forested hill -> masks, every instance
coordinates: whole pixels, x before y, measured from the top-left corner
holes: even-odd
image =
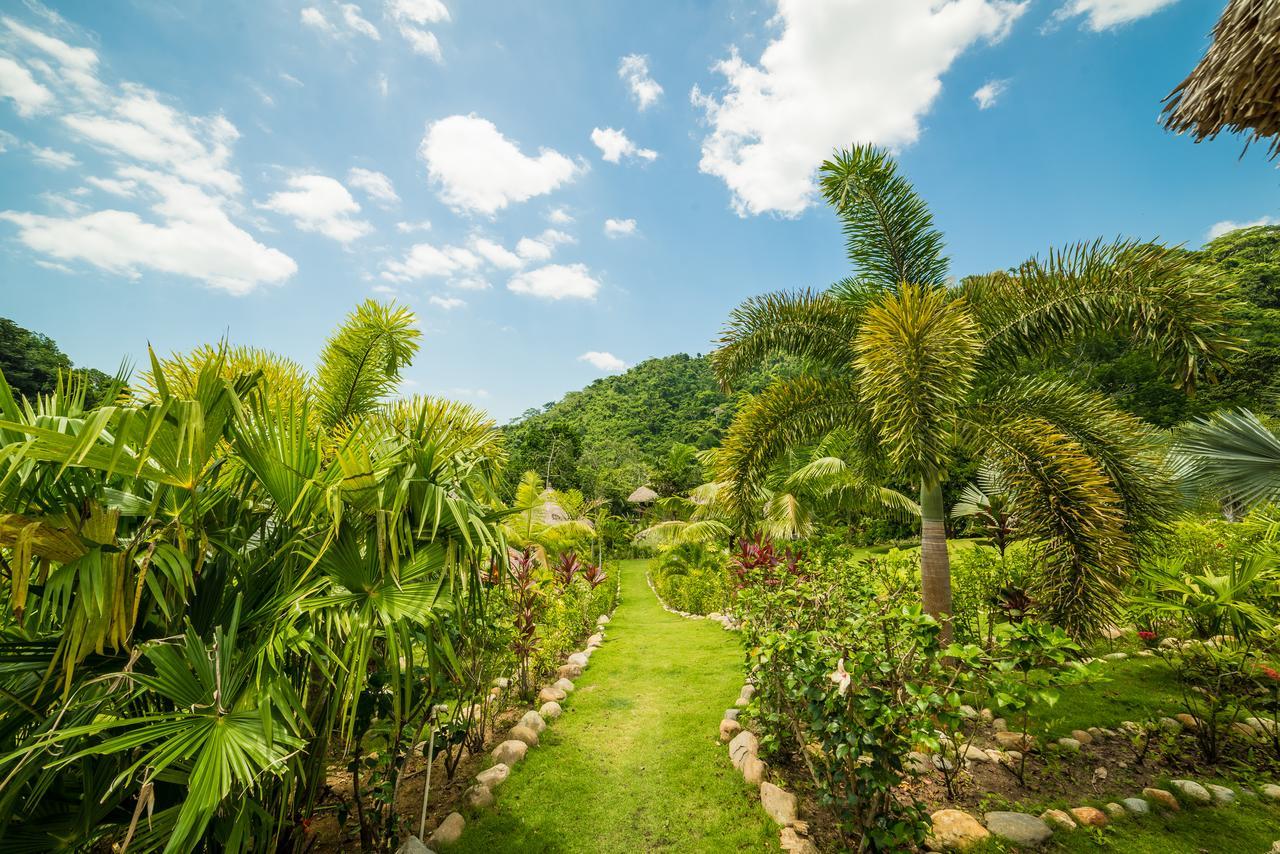
[[[526,470],[535,470],[548,477],[557,488],[579,488],[588,495],[619,501],[641,484],[683,488],[699,482],[690,449],[705,449],[717,445],[734,412],[734,398],[720,390],[707,357],[678,354],[643,362],[620,374],[599,379],[584,389],[568,393],[560,401],[528,412],[506,429],[512,459],[507,471],[514,481]],[[764,378],[747,384],[746,391],[758,390]]]

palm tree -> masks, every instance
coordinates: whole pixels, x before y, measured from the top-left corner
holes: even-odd
[[[729,500],[743,511],[753,505],[772,462],[788,449],[842,428],[870,471],[879,468],[920,488],[923,598],[926,611],[944,620],[952,605],[941,487],[959,451],[999,464],[1024,515],[1023,531],[1040,543],[1044,567],[1039,594],[1048,616],[1080,633],[1100,624],[1114,608],[1115,581],[1132,565],[1132,534],[1143,521],[1160,514],[1167,493],[1159,460],[1149,449],[1149,429],[1101,396],[1033,372],[1034,360],[1101,330],[1122,331],[1156,358],[1183,387],[1192,387],[1201,373],[1234,345],[1225,330],[1226,286],[1179,250],[1127,241],[1073,246],[1012,269],[950,283],[942,238],[925,203],[884,151],[862,146],[841,152],[821,166],[823,194],[842,223],[854,275],[823,292],[770,294],[749,300],[733,312],[712,362],[726,388],[774,354],[789,354],[806,367],[798,375],[776,381],[740,409],[723,445],[721,478],[730,484]]]

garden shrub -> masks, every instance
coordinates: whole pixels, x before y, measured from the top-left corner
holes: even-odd
[[[664,549],[653,564],[651,577],[658,594],[667,605],[678,610],[703,615],[715,612],[728,612],[732,605],[733,589],[727,565],[727,557],[722,549],[709,545],[697,543],[685,543]]]

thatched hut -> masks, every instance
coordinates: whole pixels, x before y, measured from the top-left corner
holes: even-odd
[[[635,490],[627,499],[629,503],[638,505],[651,503],[658,498],[658,494],[650,488],[642,485]]]
[[[1251,133],[1246,145],[1255,140],[1270,138],[1270,158],[1280,154],[1280,0],[1231,0],[1214,29],[1212,44],[1193,72],[1166,97],[1163,113],[1165,127],[1176,133],[1190,132],[1197,142],[1215,137],[1223,131]]]
[[[549,489],[543,492],[540,497],[542,504],[542,521],[544,525],[550,526],[562,523],[570,519],[569,513],[555,500],[553,491]]]

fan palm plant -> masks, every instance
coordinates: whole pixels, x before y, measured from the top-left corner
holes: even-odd
[[[431,704],[456,671],[453,651],[459,634],[483,615],[484,599],[477,568],[507,554],[495,498],[504,454],[491,421],[465,405],[419,398],[389,404],[385,399],[417,342],[411,316],[399,308],[365,304],[335,333],[314,377],[304,377],[277,356],[218,347],[163,361],[153,355],[145,395],[86,410],[74,384],[36,401],[16,402],[0,376],[0,632],[0,844],[13,851],[70,850],[123,842],[133,851],[268,850],[302,844],[302,820],[311,816],[335,755],[359,757],[359,738],[371,725],[362,703],[378,679],[378,731],[390,763],[381,773],[394,784]],[[364,848],[389,847],[397,831],[390,815],[360,826]]]
[[[1096,394],[1033,373],[1027,363],[1099,331],[1121,332],[1148,349],[1181,385],[1189,387],[1234,345],[1225,331],[1226,285],[1197,266],[1189,254],[1157,245],[1124,241],[1068,247],[1013,269],[950,283],[942,239],[927,206],[885,151],[855,146],[821,165],[823,194],[843,224],[854,275],[823,292],[770,294],[749,300],[735,311],[712,358],[721,383],[728,388],[773,354],[790,354],[806,367],[799,375],[777,380],[740,409],[722,447],[720,479],[729,483],[728,500],[742,512],[756,504],[773,462],[790,448],[842,429],[870,470],[881,467],[897,479],[919,484],[922,540],[922,595],[927,612],[944,619],[952,606],[941,486],[961,450],[998,464],[1023,515],[1023,531],[1039,543],[1044,564],[1039,597],[1052,618],[1080,633],[1100,624],[1113,608],[1115,582],[1131,565],[1134,526],[1161,513],[1167,491],[1158,457],[1148,450],[1149,429]]]
[[[1257,415],[1247,410],[1218,412],[1211,417],[1187,424],[1178,432],[1173,454],[1180,471],[1192,486],[1213,490],[1223,495],[1229,505],[1241,504],[1246,508],[1260,502],[1280,500],[1280,436],[1266,426]]]

